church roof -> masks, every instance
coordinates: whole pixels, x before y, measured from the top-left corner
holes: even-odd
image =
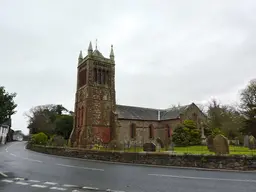
[[[105,58],[104,57],[102,54],[101,52],[100,54],[100,50],[99,52],[96,48],[93,52],[93,56]]]
[[[185,106],[174,107],[164,110],[161,114],[161,120],[174,119],[178,118],[179,117],[181,113],[185,112],[185,110],[191,105],[183,105]]]
[[[179,117],[180,115],[180,113],[182,113],[186,110],[189,105],[179,107],[175,107],[168,109],[163,110],[161,109],[157,109],[138,107],[121,105],[117,105],[116,108],[116,109],[118,116],[119,119],[124,119],[143,120],[151,120],[155,121],[160,120],[175,119]]]

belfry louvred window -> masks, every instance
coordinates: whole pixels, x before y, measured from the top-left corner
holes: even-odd
[[[79,75],[78,79],[79,87],[80,87],[84,86],[87,82],[87,69],[81,69],[83,70],[79,71]]]

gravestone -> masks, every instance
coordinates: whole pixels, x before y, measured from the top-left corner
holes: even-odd
[[[244,147],[249,147],[249,137],[250,136],[246,135],[244,137]]]
[[[214,152],[213,139],[214,139],[212,135],[210,135],[209,137],[208,135],[207,142],[207,147],[210,152]]]
[[[155,153],[156,149],[156,145],[155,144],[151,142],[152,143],[145,143],[143,146],[143,151],[152,151],[150,152],[154,151]]]
[[[53,136],[49,141],[49,144],[53,146],[61,146],[61,147],[67,144],[67,142],[64,138],[64,137],[57,135]]]
[[[158,137],[156,140],[156,142],[161,146],[159,147],[164,148],[164,144],[162,140]]]
[[[213,145],[215,154],[219,155],[228,154],[229,154],[229,150],[228,139],[222,135],[218,134],[220,135],[216,135],[213,140]]]
[[[249,139],[249,149],[256,149],[256,140],[254,136],[250,136]]]

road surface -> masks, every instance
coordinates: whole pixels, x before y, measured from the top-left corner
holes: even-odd
[[[256,173],[248,173],[208,171],[203,171],[187,169],[166,168],[142,166],[132,165],[114,164],[52,156],[35,152],[25,149],[25,142],[15,142],[0,147],[0,191],[9,192],[19,191],[20,192],[28,192],[32,191],[43,192],[47,191],[87,192],[97,191],[122,192],[195,192],[249,192],[256,191]]]

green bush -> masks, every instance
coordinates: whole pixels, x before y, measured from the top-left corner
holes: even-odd
[[[180,146],[199,145],[201,144],[201,136],[199,128],[198,130],[195,123],[191,120],[186,120],[183,125],[178,125],[178,127],[174,130],[173,137],[173,143],[174,141],[175,145]]]
[[[32,144],[45,145],[47,144],[48,138],[46,134],[42,132],[32,135],[32,139],[31,140]]]

